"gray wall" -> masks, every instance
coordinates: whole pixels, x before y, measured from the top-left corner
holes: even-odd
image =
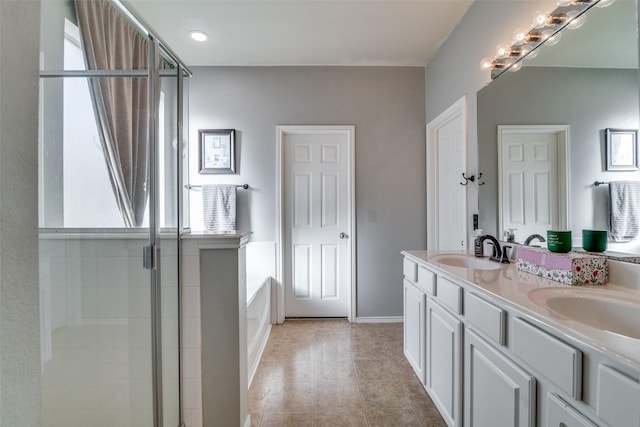
[[[37,191],[38,91],[38,61],[40,1],[6,1],[0,1],[0,111],[0,426],[40,426],[40,350],[39,317]]]
[[[252,241],[275,241],[275,159],[276,125],[355,125],[357,248],[357,317],[402,316],[401,250],[425,248],[426,242],[425,200],[425,138],[424,69],[420,67],[199,67],[190,81],[190,104],[189,143],[192,150],[197,148],[197,129],[202,128],[232,128],[237,129],[238,177],[207,177],[213,182],[247,183],[253,188],[239,198],[238,227],[253,230]]]
[[[574,237],[578,237],[582,229],[607,229],[607,204],[608,190],[606,186],[594,187],[593,182],[597,180],[607,180],[640,179],[640,172],[605,172],[604,136],[603,128],[638,129],[638,70],[526,67],[518,72],[506,74],[478,93],[478,151],[480,167],[485,185],[480,188],[479,206],[481,225],[485,232],[495,235],[497,227],[497,205],[498,201],[497,182],[497,125],[548,124],[570,124],[570,224]],[[637,251],[638,242],[625,245],[616,245],[616,250]]]
[[[426,122],[428,123],[461,97],[466,95],[468,114],[468,153],[467,166],[469,175],[477,172],[477,146],[476,93],[490,81],[490,72],[481,70],[480,63],[484,57],[492,56],[497,45],[511,40],[512,34],[516,28],[530,28],[535,10],[554,9],[558,3],[551,1],[510,1],[476,0],[455,29],[426,67],[425,74],[426,106]],[[469,242],[473,242],[471,214],[477,212],[478,187],[474,184],[468,187],[468,229],[470,233]]]

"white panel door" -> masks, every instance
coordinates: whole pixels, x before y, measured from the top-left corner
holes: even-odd
[[[515,229],[516,241],[523,241],[530,235],[535,233],[546,237],[546,230],[559,228],[558,185],[558,133],[554,131],[539,131],[527,132],[518,132],[506,132],[502,134],[500,151],[501,155],[501,178],[502,222],[503,230],[499,230],[499,236],[507,229]]]
[[[466,188],[460,185],[461,176],[465,169],[466,158],[463,125],[462,120],[451,120],[438,130],[437,135],[438,163],[438,241],[439,245],[438,250],[443,251],[464,251],[466,243],[466,229],[465,225],[466,207]]]
[[[465,252],[467,243],[466,221],[467,207],[467,187],[460,185],[462,178],[462,173],[466,172],[466,99],[462,98],[437,117],[427,125],[427,249],[432,250],[452,252]]]
[[[350,274],[350,239],[349,172],[349,136],[344,132],[326,132],[319,128],[317,132],[311,131],[286,133],[282,141],[284,154],[284,257],[285,317],[347,317],[349,308]]]

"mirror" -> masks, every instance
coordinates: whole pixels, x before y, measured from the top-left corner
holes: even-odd
[[[605,129],[639,129],[639,91],[637,17],[635,0],[618,0],[606,8],[595,7],[586,12],[586,23],[577,30],[563,29],[560,43],[554,46],[541,46],[536,58],[523,60],[523,66],[518,72],[506,72],[478,92],[478,172],[482,173],[484,185],[479,186],[479,224],[485,233],[503,238],[505,230],[500,228],[502,212],[498,155],[498,127],[506,125],[549,125],[568,127],[566,162],[561,152],[556,162],[566,165],[566,179],[558,178],[557,191],[552,197],[560,198],[559,203],[548,203],[560,219],[564,214],[559,206],[566,202],[566,216],[568,225],[563,226],[562,220],[557,220],[558,227],[572,229],[574,247],[581,247],[581,229],[608,229],[608,185],[595,186],[594,181],[640,180],[640,172],[606,171]],[[609,242],[607,250],[629,253],[640,253],[640,237],[626,243]],[[523,242],[530,233],[526,230],[515,229],[515,242]]]

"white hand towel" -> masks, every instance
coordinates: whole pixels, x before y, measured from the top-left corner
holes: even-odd
[[[236,231],[236,185],[202,185],[202,191],[204,226],[205,230],[223,233]]]
[[[609,228],[610,234],[614,241],[619,242],[627,242],[635,239],[638,235],[640,228],[640,182],[636,181],[617,181],[609,183]]]

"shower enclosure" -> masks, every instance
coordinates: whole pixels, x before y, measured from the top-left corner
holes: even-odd
[[[53,0],[42,3],[39,165],[40,276],[43,426],[133,426],[176,427],[181,425],[180,390],[179,262],[183,160],[182,124],[186,116],[185,83],[190,72],[173,52],[142,22],[116,0],[71,1]],[[110,38],[115,27],[119,36]]]

